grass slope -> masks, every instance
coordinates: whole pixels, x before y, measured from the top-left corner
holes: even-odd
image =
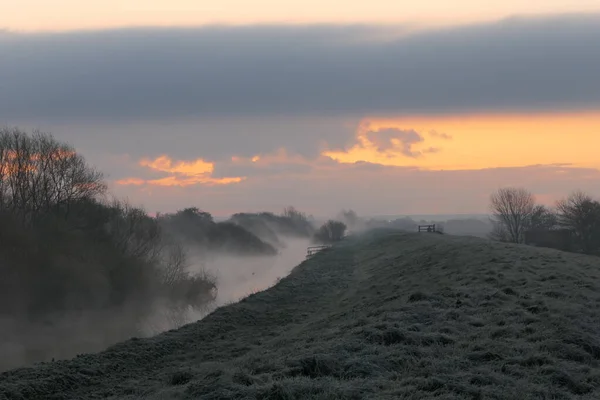
[[[237,304],[219,309],[202,321],[145,340],[135,339],[117,345],[101,353],[0,374],[0,399],[76,399],[101,398],[138,399],[387,399],[542,399],[600,399],[600,342],[597,331],[600,326],[600,259],[545,249],[497,243],[475,238],[422,234],[385,233],[348,241],[305,262],[273,288],[251,296]]]

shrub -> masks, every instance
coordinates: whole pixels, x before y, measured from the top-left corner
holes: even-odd
[[[329,220],[320,227],[314,235],[313,241],[317,243],[330,244],[342,240],[345,234],[346,229],[346,225],[342,222],[334,220]]]

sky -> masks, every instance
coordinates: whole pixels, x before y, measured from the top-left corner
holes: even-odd
[[[597,0],[497,1],[319,1],[142,1],[0,0],[0,124],[47,132],[72,145],[105,174],[112,193],[152,212],[168,212],[194,205],[221,217],[240,211],[278,211],[289,205],[317,216],[329,216],[349,207],[363,215],[379,215],[487,213],[490,193],[502,186],[521,186],[530,189],[541,203],[549,205],[578,188],[600,198],[600,79],[600,4]]]

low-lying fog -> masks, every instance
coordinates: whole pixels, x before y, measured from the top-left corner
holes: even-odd
[[[267,289],[289,274],[293,268],[305,259],[306,249],[314,239],[313,235],[295,236],[265,231],[264,240],[272,240],[279,254],[269,253],[269,245],[242,229],[239,225],[214,223],[209,215],[193,209],[175,215],[178,219],[165,219],[174,222],[171,226],[186,232],[181,242],[186,254],[185,263],[191,275],[199,273],[209,275],[205,282],[216,282],[216,296],[213,301],[189,302],[174,308],[172,300],[150,290],[115,307],[94,309],[86,306],[79,301],[81,288],[85,287],[101,301],[107,294],[105,277],[94,275],[97,270],[84,262],[81,266],[83,275],[75,269],[61,278],[71,284],[72,291],[63,293],[64,300],[69,306],[67,311],[49,312],[33,320],[26,312],[28,293],[15,294],[15,313],[0,315],[0,371],[30,365],[36,362],[74,357],[78,354],[102,351],[111,345],[135,336],[140,337],[151,336],[201,319],[217,308],[237,301],[253,293]],[[408,218],[399,219],[392,221],[362,220],[349,212],[341,219],[352,222],[353,232],[384,226],[411,231],[415,230],[416,222]],[[259,231],[275,221],[294,221],[289,216],[285,217],[269,214],[238,216],[238,220]],[[460,234],[460,229],[472,231],[485,230],[478,221],[445,221],[450,232]],[[214,241],[209,243],[223,246],[220,251],[206,248],[206,240],[194,242],[188,238],[212,238],[201,234],[209,231]],[[144,274],[128,277],[120,281],[131,286],[147,287],[139,279],[144,279]],[[259,249],[263,255],[233,255],[243,248],[246,252]],[[303,224],[296,224],[293,229],[302,232]],[[57,296],[56,292],[45,291],[44,296]],[[205,221],[205,225],[195,225],[189,221]],[[201,230],[185,231],[186,226]],[[42,289],[53,286],[44,283]],[[238,247],[250,243],[250,247]]]
[[[307,247],[311,245],[308,239],[289,239],[285,241],[285,248],[279,250],[279,254],[275,256],[255,256],[243,257],[220,254],[212,254],[207,257],[188,250],[190,261],[190,273],[205,272],[216,278],[218,288],[216,300],[203,310],[189,308],[184,321],[174,321],[169,316],[169,310],[160,309],[147,321],[143,325],[143,333],[150,336],[171,329],[175,328],[179,325],[196,321],[201,319],[217,308],[227,304],[234,303],[251,294],[267,289],[276,284],[278,280],[288,275],[294,267],[301,263],[306,257]]]
[[[111,345],[131,336],[122,327],[131,325],[131,320],[136,318],[135,311],[124,308],[109,313],[83,310],[79,313],[73,313],[48,317],[45,323],[32,323],[25,318],[21,319],[9,318],[0,319],[0,371],[28,365],[36,362],[74,357],[78,354],[101,351]],[[290,273],[293,268],[305,259],[306,249],[309,244],[309,239],[287,239],[284,247],[277,256],[233,256],[221,254],[211,254],[207,256],[194,253],[193,249],[187,249],[189,270],[193,273],[204,271],[216,278],[218,290],[216,300],[202,310],[190,308],[184,315],[174,316],[172,311],[157,302],[155,311],[147,318],[139,322],[139,337],[151,336],[203,318],[218,307],[237,301],[253,293],[273,286],[277,281]]]

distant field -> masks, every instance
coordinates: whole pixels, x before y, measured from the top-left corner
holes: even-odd
[[[530,399],[600,399],[600,258],[519,245],[503,244],[466,236],[381,232],[350,239],[305,261],[275,287],[218,310],[201,321],[148,339],[129,340],[101,353],[0,374],[0,399],[85,399],[92,398],[147,399]]]

